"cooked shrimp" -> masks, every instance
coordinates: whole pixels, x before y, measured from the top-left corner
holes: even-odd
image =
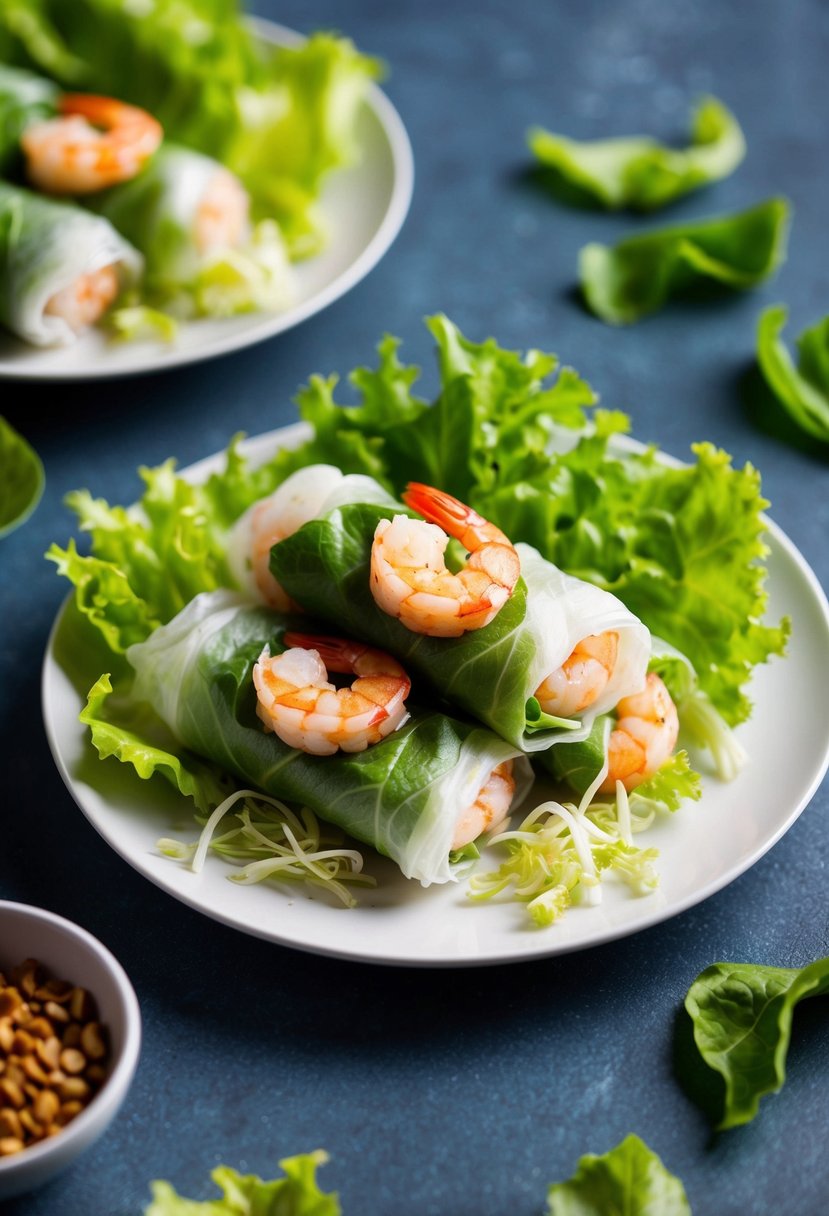
[[[98,320],[114,301],[118,294],[120,286],[118,272],[113,264],[89,273],[80,275],[73,283],[57,292],[47,302],[44,310],[46,314],[62,318],[74,332],[78,333]]]
[[[22,133],[21,144],[26,160],[28,179],[39,189],[52,194],[82,194],[95,192],[135,177],[161,143],[163,133],[160,124],[146,111],[115,99],[88,94],[65,94],[59,102],[60,116],[31,124]]]
[[[654,673],[649,673],[644,687],[640,693],[622,699],[617,706],[617,720],[609,738],[608,753],[609,770],[606,778],[600,787],[600,792],[614,792],[617,779],[621,780],[626,789],[632,789],[658,770],[672,754],[677,741],[679,726],[677,710],[661,678]]]
[[[333,465],[317,464],[300,469],[285,480],[274,493],[254,504],[234,526],[228,545],[228,561],[238,584],[276,610],[287,611],[293,607],[292,602],[270,571],[269,560],[271,547],[295,532],[319,513],[328,497],[343,478],[342,472]]]
[[[612,675],[617,659],[619,635],[613,630],[587,636],[578,643],[561,667],[546,677],[535,691],[535,696],[545,713],[562,717],[571,717],[590,707],[604,692]]]
[[[331,755],[339,749],[348,752],[363,751],[401,726],[409,716],[404,703],[411,686],[404,669],[389,655],[359,643],[333,638],[286,632],[284,640],[289,649],[273,657],[266,646],[252,672],[258,698],[257,713],[265,727],[290,746],[317,755]],[[357,678],[349,688],[337,688],[326,679],[329,672],[356,674]]]
[[[403,496],[405,502],[425,517],[426,523],[401,515],[378,523],[371,552],[371,592],[379,606],[413,632],[452,638],[490,623],[510,597],[520,574],[519,558],[513,545],[499,529],[446,492],[413,482]],[[444,553],[451,536],[461,542],[471,556],[461,571],[455,575],[445,566]]]
[[[461,812],[457,822],[451,848],[459,849],[470,843],[483,833],[499,826],[507,816],[515,791],[515,780],[513,776],[513,762],[509,760],[496,765],[478,794],[475,802]]]
[[[220,168],[209,180],[203,192],[197,208],[193,235],[198,251],[203,254],[216,249],[236,248],[241,243],[248,230],[250,201],[247,192],[237,177],[226,169]]]

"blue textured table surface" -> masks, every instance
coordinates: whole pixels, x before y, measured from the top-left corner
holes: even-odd
[[[404,337],[404,353],[434,382],[423,315],[443,309],[474,339],[494,333],[506,346],[553,349],[590,379],[606,403],[632,412],[636,436],[683,457],[692,441],[706,437],[761,469],[774,516],[829,585],[829,464],[750,392],[755,322],[764,303],[788,301],[793,334],[829,311],[827,240],[829,8],[817,1],[677,4],[654,0],[415,2],[261,0],[259,11],[298,29],[339,26],[391,65],[387,89],[410,131],[418,170],[414,203],[403,233],[379,267],[349,296],[297,329],[246,352],[176,373],[90,386],[0,386],[0,408],[32,441],[44,458],[48,487],[37,513],[0,550],[3,801],[0,895],[46,906],[89,927],[121,958],[138,991],[146,1029],[140,1069],[121,1116],[103,1140],[58,1182],[3,1208],[12,1216],[138,1216],[152,1177],[168,1177],[187,1195],[206,1197],[209,1169],[220,1161],[267,1175],[279,1157],[323,1146],[333,1155],[322,1183],[340,1191],[346,1216],[537,1216],[548,1182],[570,1176],[581,1153],[605,1151],[635,1130],[683,1180],[695,1214],[826,1212],[829,1069],[825,997],[797,1010],[786,1085],[751,1126],[717,1137],[678,1084],[673,1067],[677,1013],[696,973],[718,958],[797,966],[829,953],[826,877],[829,795],[826,784],[783,841],[729,888],[676,919],[610,946],[526,965],[439,973],[352,965],[277,948],[205,920],[150,885],[110,851],[77,810],[52,764],[41,723],[38,667],[64,587],[40,556],[53,538],[64,542],[73,528],[61,497],[79,485],[120,503],[139,493],[136,467],[174,455],[184,464],[221,448],[233,431],[259,432],[295,419],[291,396],[308,375],[368,362],[384,329]],[[612,330],[585,314],[572,298],[576,252],[588,239],[609,240],[637,225],[633,219],[565,209],[525,184],[524,131],[533,122],[583,137],[641,131],[681,139],[690,102],[703,91],[723,97],[744,124],[750,154],[732,178],[673,207],[671,221],[730,210],[782,191],[793,199],[795,216],[788,261],[771,286],[714,303],[676,306],[629,330]]]

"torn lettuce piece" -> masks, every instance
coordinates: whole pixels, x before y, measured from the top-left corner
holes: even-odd
[[[316,1170],[330,1159],[322,1149],[312,1152],[280,1160],[279,1165],[285,1176],[271,1181],[265,1181],[255,1175],[243,1175],[228,1166],[220,1165],[210,1173],[221,1193],[221,1197],[203,1201],[190,1200],[180,1197],[170,1183],[160,1180],[151,1183],[152,1201],[145,1209],[143,1216],[278,1216],[342,1216],[337,1193],[323,1193],[316,1182]]]
[[[632,236],[611,247],[592,242],[582,248],[579,258],[580,281],[587,305],[600,319],[611,325],[628,325],[661,308],[669,298],[706,283],[738,290],[753,288],[773,273],[785,258],[790,206],[784,198],[773,198],[742,212]]]
[[[623,1213],[627,1216],[690,1216],[691,1211],[682,1182],[664,1167],[660,1158],[636,1135],[631,1134],[617,1146],[601,1156],[590,1154],[583,1156],[573,1177],[564,1182],[552,1184],[548,1190],[548,1216],[607,1216],[611,1213]]]
[[[829,958],[824,958],[800,969],[783,968],[745,963],[717,963],[703,971],[692,984],[685,999],[685,1007],[693,1022],[694,1040],[704,1062],[721,1075],[725,1083],[724,1111],[719,1130],[727,1129],[750,1122],[758,1112],[760,1100],[767,1094],[777,1092],[785,1081],[785,1066],[794,1008],[801,999],[829,994]]]
[[[730,175],[745,156],[745,141],[739,123],[725,105],[712,97],[704,97],[694,108],[691,115],[691,145],[683,150],[668,148],[645,136],[589,141],[576,141],[538,127],[532,128],[528,135],[529,146],[541,164],[555,175],[554,184],[596,202],[609,209],[628,207],[643,211],[656,209],[695,189]]]
[[[829,442],[829,315],[797,337],[798,363],[796,367],[781,337],[789,312],[784,305],[771,305],[760,315],[757,332],[757,358],[764,377],[777,399],[801,428],[822,442]]]
[[[0,414],[0,539],[17,528],[33,513],[43,493],[45,478],[42,462],[30,444]]]

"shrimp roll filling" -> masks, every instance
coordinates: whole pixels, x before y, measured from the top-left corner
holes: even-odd
[[[408,680],[395,662],[371,647],[321,635],[294,633],[283,615],[254,605],[227,590],[198,595],[178,616],[127,652],[136,674],[131,698],[148,703],[180,743],[250,786],[312,811],[396,862],[405,876],[427,884],[456,880],[458,872],[450,853],[503,819],[512,801],[523,797],[533,778],[526,757],[498,736],[469,721],[404,702]],[[356,678],[350,688],[337,688],[330,672]],[[325,744],[327,755],[307,751],[308,739]],[[275,719],[287,722],[286,740],[273,729]],[[283,659],[272,682],[266,668],[276,659]],[[368,738],[376,728],[377,742]]]
[[[72,284],[59,290],[47,301],[44,311],[46,315],[61,318],[76,334],[98,321],[115,300],[119,292],[118,266],[111,264],[96,271],[80,275]]]

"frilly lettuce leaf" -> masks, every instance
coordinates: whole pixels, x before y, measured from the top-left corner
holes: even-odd
[[[113,756],[121,761],[132,765],[139,777],[146,779],[158,772],[184,795],[191,798],[199,811],[206,813],[221,802],[227,791],[218,771],[181,747],[145,705],[138,705],[114,692],[109,674],[105,673],[96,682],[89,692],[86,705],[79,715],[80,721],[90,729],[91,740],[101,760]]]
[[[210,1175],[222,1193],[221,1198],[202,1201],[183,1199],[167,1181],[152,1182],[152,1202],[145,1210],[145,1216],[342,1216],[337,1193],[324,1194],[319,1188],[316,1179],[316,1169],[328,1161],[328,1155],[322,1149],[311,1153],[284,1159],[278,1163],[284,1172],[284,1177],[271,1181],[264,1181],[255,1175],[241,1175],[229,1166],[218,1166]]]
[[[829,315],[797,337],[798,363],[796,367],[781,337],[789,312],[784,305],[769,306],[760,316],[757,333],[757,358],[765,379],[779,401],[802,429],[823,442],[829,442]]]
[[[387,335],[380,344],[377,368],[360,367],[349,377],[358,402],[344,407],[335,401],[336,377],[314,377],[298,394],[299,411],[314,431],[310,440],[252,471],[234,440],[224,470],[196,488],[175,475],[172,462],[143,473],[148,487],[138,508],[111,507],[83,492],[69,496],[83,530],[91,533],[93,557],[54,546],[49,554],[78,587],[79,606],[108,634],[113,650],[122,649],[171,617],[196,593],[231,584],[223,550],[227,528],[254,500],[270,492],[295,469],[320,460],[374,476],[398,497],[410,479],[436,484],[467,501],[516,541],[526,541],[563,569],[613,591],[658,635],[690,658],[703,690],[730,726],[746,718],[751,707],[741,688],[755,665],[783,652],[789,624],[761,624],[766,605],[763,497],[755,468],[734,469],[727,454],[705,443],[694,447],[695,463],[678,469],[660,462],[655,452],[621,453],[612,445],[629,424],[624,414],[593,408],[596,398],[588,383],[549,354],[503,350],[492,340],[473,344],[443,315],[429,321],[437,346],[441,386],[432,404],[414,393],[419,370],[400,361],[397,340]]]
[[[614,325],[630,324],[661,308],[670,297],[705,283],[742,290],[756,286],[775,271],[785,258],[790,204],[783,198],[774,198],[743,212],[631,236],[611,247],[592,242],[582,248],[579,258],[580,281],[587,305],[601,320]]]
[[[30,444],[0,415],[0,538],[25,522],[35,509],[42,495],[45,482],[43,464]]]
[[[701,186],[726,177],[739,165],[745,154],[745,141],[739,123],[727,107],[713,97],[704,97],[691,114],[691,146],[681,150],[665,147],[647,136],[578,142],[535,126],[528,134],[528,145],[542,165],[554,173],[554,186],[578,197],[586,197],[610,209],[629,207],[641,210],[656,209]]]
[[[717,963],[703,971],[692,984],[685,999],[685,1007],[693,1022],[694,1040],[704,1062],[723,1077],[725,1084],[724,1110],[720,1130],[750,1122],[757,1114],[761,1098],[780,1089],[785,1079],[785,1066],[794,1008],[800,1000],[829,993],[829,958],[823,958],[799,970],[744,963]]]
[[[379,63],[360,54],[348,39],[321,32],[297,46],[277,48],[259,41],[234,0],[155,0],[150,4],[108,0],[12,0],[0,7],[0,59],[44,71],[66,86],[122,97],[154,112],[169,137],[218,158],[243,179],[253,198],[255,217],[277,219],[295,258],[316,252],[325,240],[314,205],[328,170],[350,163],[356,153],[356,117],[370,81],[380,75]]]
[[[637,1136],[629,1135],[624,1141],[602,1156],[587,1154],[580,1159],[576,1173],[568,1181],[551,1185],[548,1191],[548,1216],[607,1216],[611,1213],[623,1213],[627,1216],[690,1216],[691,1210],[681,1181],[666,1169],[658,1156]]]

